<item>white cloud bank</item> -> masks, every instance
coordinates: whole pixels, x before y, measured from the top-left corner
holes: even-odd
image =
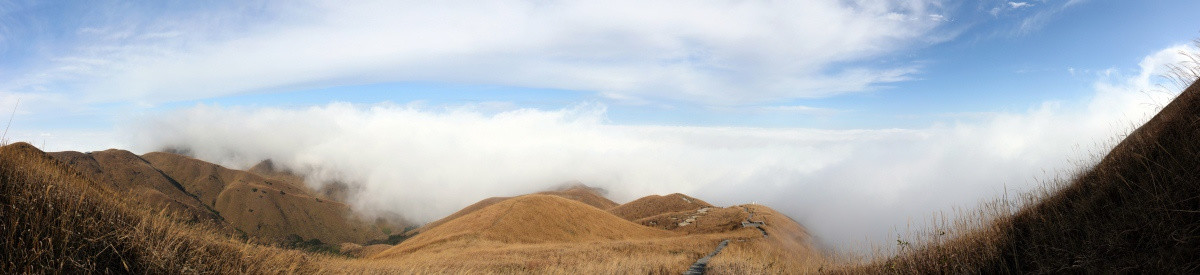
[[[1023,113],[1003,113],[974,122],[910,130],[841,130],[631,126],[607,124],[603,105],[587,105],[561,110],[520,109],[486,115],[469,107],[444,109],[394,104],[361,105],[337,104],[301,109],[196,107],[148,117],[133,128],[138,151],[168,147],[189,148],[200,158],[243,168],[267,157],[318,179],[338,179],[358,185],[364,190],[352,199],[353,206],[365,210],[389,209],[423,221],[436,219],[485,197],[535,192],[572,179],[609,189],[616,200],[627,201],[646,194],[685,192],[719,204],[762,202],[798,219],[826,242],[845,245],[868,238],[886,242],[892,228],[921,224],[936,211],[970,206],[1003,193],[1005,186],[1015,192],[1032,189],[1037,179],[1047,179],[1090,162],[1136,125],[1142,124],[1175,94],[1155,91],[1153,76],[1178,60],[1178,45],[1145,58],[1139,75],[1107,77],[1096,84],[1096,93],[1083,104],[1046,103]]]
[[[504,1],[333,1],[269,3],[264,7],[206,10],[195,6],[195,14],[173,11],[160,18],[145,16],[147,8],[132,4],[97,7],[100,22],[80,27],[73,46],[33,63],[54,64],[43,68],[9,68],[17,77],[0,86],[0,95],[35,92],[70,94],[71,101],[153,103],[283,89],[383,82],[422,81],[465,83],[591,91],[617,99],[666,99],[717,104],[733,104],[791,98],[819,97],[871,89],[876,84],[907,80],[917,69],[908,65],[852,65],[903,48],[932,44],[949,38],[932,33],[942,24],[939,1],[848,1],[826,0],[798,1]]]

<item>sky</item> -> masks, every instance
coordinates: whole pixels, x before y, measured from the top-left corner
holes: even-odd
[[[398,212],[421,222],[436,219],[482,198],[536,192],[571,180],[606,188],[619,203],[652,193],[682,192],[722,205],[757,202],[780,210],[804,224],[823,242],[841,248],[886,243],[900,231],[922,226],[931,218],[1011,193],[1028,192],[1089,164],[1181,90],[1160,77],[1200,35],[1200,2],[1180,0],[1144,1],[1065,0],[995,1],[503,1],[157,1],[0,1],[0,113],[12,116],[3,139],[29,142],[48,151],[122,149],[142,153],[169,148],[186,149],[196,157],[240,169],[269,158],[307,176],[313,186],[336,179],[360,188],[350,204],[363,212]]]

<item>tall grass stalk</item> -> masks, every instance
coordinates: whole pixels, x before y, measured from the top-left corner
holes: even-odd
[[[3,134],[0,134],[0,146],[7,145],[8,143],[7,137],[7,133],[11,125],[13,118],[15,115],[17,108],[19,105],[20,98],[17,98],[16,102],[14,104],[13,110],[7,123],[4,131]]]

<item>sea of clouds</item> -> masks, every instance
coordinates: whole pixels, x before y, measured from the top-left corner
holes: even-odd
[[[304,108],[261,108],[200,105],[145,117],[128,130],[134,138],[135,151],[186,149],[196,157],[235,168],[246,168],[266,158],[308,177],[310,186],[340,180],[358,188],[348,203],[366,213],[393,211],[420,222],[432,221],[484,198],[537,192],[574,180],[609,190],[610,198],[623,203],[648,194],[685,193],[723,206],[753,202],[770,206],[798,220],[824,243],[843,248],[886,243],[908,228],[919,229],[940,211],[952,214],[955,207],[970,208],[985,200],[1036,189],[1041,184],[1093,163],[1124,135],[1148,119],[1179,93],[1156,83],[1166,64],[1175,64],[1185,46],[1176,46],[1145,57],[1138,74],[1103,73],[1094,86],[1095,94],[1081,102],[1046,102],[1022,112],[989,114],[983,118],[916,129],[831,130],[775,128],[640,126],[609,123],[604,104],[586,103],[558,110],[524,109],[485,111],[473,105],[452,107],[394,103],[362,104],[335,103]]]

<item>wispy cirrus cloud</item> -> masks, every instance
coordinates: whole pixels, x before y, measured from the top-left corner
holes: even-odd
[[[113,5],[75,28],[71,46],[47,53],[40,62],[54,65],[2,68],[17,73],[0,92],[15,93],[34,90],[69,94],[94,102],[161,102],[302,87],[413,81],[465,83],[591,91],[614,98],[633,100],[678,100],[711,104],[737,104],[795,98],[823,97],[872,89],[879,84],[905,80],[917,70],[905,64],[853,65],[857,62],[905,48],[936,43],[929,37],[946,21],[936,1],[861,1],[753,2],[535,1],[515,0],[483,3],[468,1],[417,2],[413,1],[322,2],[270,2],[222,7],[218,13],[203,5],[194,12],[172,10],[167,16],[123,18],[124,14],[154,14],[135,4]]]
[[[841,112],[841,110],[800,105],[780,105],[778,106],[768,106],[760,107],[759,109],[764,111],[789,113],[816,115],[832,115]]]
[[[1016,25],[1009,31],[1008,36],[1019,36],[1031,33],[1041,29],[1052,20],[1058,16],[1058,14],[1085,1],[1086,0],[1069,0],[1061,3],[1047,2],[1043,3],[1042,8],[1038,9],[1031,9],[1036,6],[1027,2],[1007,2],[1012,10],[1037,10],[1031,14],[1024,16],[1021,20],[1017,21]]]

